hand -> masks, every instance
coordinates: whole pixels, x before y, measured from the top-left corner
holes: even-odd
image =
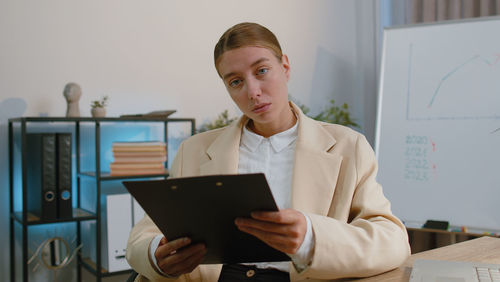
[[[251,218],[237,218],[235,221],[237,228],[242,231],[252,235],[258,238],[270,246],[278,250],[288,254],[295,254],[300,247],[304,239],[307,229],[307,222],[305,217],[301,212],[291,209],[287,209],[276,212],[251,212]]]
[[[168,242],[164,236],[160,241],[159,245],[154,254],[156,258],[158,266],[164,273],[173,276],[178,276],[183,274],[192,272],[201,262],[206,252],[205,244],[197,244],[189,246],[192,241],[188,238],[181,238]]]

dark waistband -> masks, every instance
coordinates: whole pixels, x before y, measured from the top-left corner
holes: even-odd
[[[285,272],[275,269],[270,268],[264,269],[260,269],[253,265],[230,264],[224,265],[223,266],[218,282],[225,282],[232,281],[230,282],[245,281],[254,281],[263,282],[267,281],[280,282],[290,282],[289,272]]]

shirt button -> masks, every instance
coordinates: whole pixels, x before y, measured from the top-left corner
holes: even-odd
[[[246,276],[249,277],[253,277],[255,274],[255,270],[251,269],[250,271],[249,269],[246,273]]]

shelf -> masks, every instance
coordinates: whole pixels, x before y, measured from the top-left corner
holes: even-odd
[[[119,176],[111,175],[109,171],[101,171],[99,165],[102,160],[101,142],[102,144],[101,134],[110,127],[135,125],[151,127],[153,125],[163,125],[163,140],[168,144],[169,136],[168,131],[169,123],[190,123],[192,136],[196,132],[195,119],[189,118],[149,117],[132,117],[106,117],[102,118],[84,117],[71,118],[65,117],[19,117],[9,119],[9,155],[10,181],[9,185],[10,221],[11,226],[9,234],[11,244],[10,249],[10,259],[11,281],[21,280],[27,282],[30,275],[28,265],[28,247],[30,242],[27,227],[35,225],[44,227],[43,224],[65,223],[74,222],[76,226],[76,245],[84,244],[85,251],[89,250],[93,260],[89,258],[83,258],[82,251],[78,253],[79,260],[75,267],[78,276],[77,281],[82,281],[81,269],[85,268],[91,274],[95,276],[97,282],[101,282],[103,277],[133,273],[132,269],[117,271],[109,271],[109,258],[105,259],[101,252],[106,251],[109,244],[108,237],[104,237],[106,229],[105,211],[100,200],[106,189],[100,186],[103,182],[148,179],[166,179],[169,175],[168,162],[165,162],[165,168],[162,173]],[[30,176],[27,165],[33,157],[25,152],[29,149],[26,144],[30,137],[28,135],[35,128],[36,133],[53,132],[52,126],[71,129],[72,137],[72,156],[71,161],[72,169],[77,170],[77,175],[72,175],[72,183],[76,183],[76,187],[72,187],[73,197],[78,200],[77,208],[73,207],[73,217],[48,220],[29,212],[25,203],[23,206],[24,210],[14,210],[15,196],[20,187],[15,187],[14,176],[20,173],[23,182]],[[97,161],[93,170],[88,167],[82,172],[82,156],[88,153]],[[15,221],[23,227],[20,234],[15,234],[14,228]],[[26,200],[28,190],[26,185],[22,185],[21,196]],[[95,143],[85,144],[91,147],[80,145],[87,138],[95,138]],[[95,224],[95,231],[87,234],[88,224]],[[16,248],[21,249],[22,255],[21,259],[16,256]],[[22,245],[15,244],[16,236],[20,236]],[[37,125],[49,125],[49,129],[39,129]],[[80,208],[82,199],[87,204],[84,209]],[[95,183],[81,183],[85,180],[95,180]],[[86,193],[94,187],[94,193]],[[16,151],[16,145],[20,148],[21,152]],[[133,170],[134,174],[140,170]],[[95,208],[88,207],[95,204]],[[155,126],[155,130],[161,130]],[[82,184],[87,186],[83,189]],[[82,132],[81,128],[86,128]],[[21,277],[16,277],[19,273]]]
[[[94,220],[98,218],[95,214],[83,209],[79,208],[73,208],[73,217],[71,218],[58,219],[48,220],[43,220],[39,217],[33,213],[27,212],[27,225],[36,225],[52,223],[73,222],[77,221]],[[14,212],[13,218],[18,222],[22,224],[23,222],[23,212]]]
[[[96,268],[96,264],[91,259],[87,257],[88,258],[82,258],[81,261],[82,266],[88,271],[95,275],[97,274]],[[112,276],[122,274],[132,273],[133,271],[132,269],[122,270],[123,271],[108,272],[106,268],[101,268],[101,277]]]
[[[161,174],[145,174],[137,175],[117,176],[111,176],[109,172],[101,172],[100,176],[100,180],[104,181],[107,180],[115,180],[130,179],[147,178],[151,178],[160,177],[164,178],[169,176],[169,171],[165,169],[165,173]],[[97,177],[95,172],[82,172],[78,175],[80,176],[96,178]]]
[[[172,118],[150,117],[101,117],[103,118],[85,117],[72,118],[64,117],[20,117],[9,119],[9,122],[64,122],[97,122],[95,121],[103,122],[194,122],[194,119],[188,118]]]

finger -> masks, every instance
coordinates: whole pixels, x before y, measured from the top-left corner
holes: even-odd
[[[254,236],[263,241],[267,243],[276,244],[283,244],[287,239],[286,235],[282,234],[275,233],[263,231],[255,228],[244,226],[238,227],[240,229],[239,230]]]
[[[198,253],[206,252],[206,249],[204,244],[196,244],[176,252],[176,253],[171,255],[166,258],[165,259],[166,262],[170,264],[174,264],[188,260],[189,258]]]
[[[197,259],[192,261],[194,262],[193,263],[189,265],[182,265],[180,264],[174,268],[173,272],[164,271],[164,273],[165,273],[171,276],[175,276],[177,277],[184,274],[188,274],[192,272],[195,268],[199,266],[202,260],[203,256],[201,256]]]
[[[201,264],[202,261],[206,254],[206,252],[199,254],[199,257],[195,258],[193,258],[193,265],[186,271],[188,272],[192,272],[197,266]]]
[[[299,220],[302,216],[303,217],[302,213],[299,212],[291,209],[284,209],[286,210],[282,210],[275,212],[256,211],[251,213],[251,217],[258,220],[286,224],[292,224]]]
[[[206,254],[206,252],[199,252],[187,258],[187,263],[182,264],[180,263],[174,266],[177,270],[174,276],[179,276],[179,275],[192,272],[196,267],[200,265],[202,261]]]
[[[297,220],[291,223],[279,223],[267,221],[251,219],[247,218],[237,218],[234,223],[238,226],[244,226],[259,229],[263,231],[286,235],[294,237],[299,236],[299,237],[305,234],[305,229],[307,226],[307,222],[305,217],[298,217]]]
[[[166,244],[168,241],[166,238],[166,237],[163,236],[161,240],[160,241],[159,246]]]
[[[288,234],[295,236],[296,230],[296,225],[292,224],[288,224],[269,222],[259,220],[247,219],[236,219],[235,224],[239,227],[246,227],[256,229],[263,231],[268,232],[285,235]]]
[[[289,237],[285,235],[267,232],[261,230],[248,227],[239,227],[240,230],[256,237],[268,245],[280,251],[291,254],[297,253],[296,252],[302,243],[303,238],[293,237]]]
[[[194,268],[201,263],[201,261],[206,253],[206,247],[202,244],[197,244],[177,252],[173,255],[169,256],[157,264],[164,272],[168,274],[177,276],[181,274],[190,272]]]
[[[155,256],[158,260],[160,259],[168,256],[179,249],[186,246],[190,244],[191,242],[190,238],[184,237],[166,243],[162,245],[159,245],[155,252]]]

